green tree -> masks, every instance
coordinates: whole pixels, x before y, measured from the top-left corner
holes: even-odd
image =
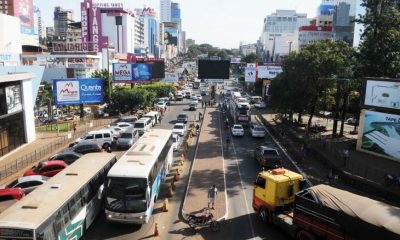
[[[99,78],[103,79],[103,86],[104,102],[110,103],[111,101],[110,96],[110,92],[113,89],[110,90],[110,87],[112,83],[112,75],[108,73],[108,70],[106,69],[102,69],[104,70],[96,70],[92,73],[91,77],[94,78]]]
[[[54,96],[52,86],[50,82],[42,81],[41,84],[43,86],[40,90],[37,96],[36,101],[36,106],[38,107],[47,106],[48,110],[47,111],[49,117],[50,117],[52,113],[52,109],[51,107],[54,100]]]
[[[363,0],[362,6],[365,7],[366,11],[365,15],[359,17],[356,21],[363,24],[365,27],[364,31],[361,37],[362,40],[359,47],[359,53],[357,57],[360,64],[362,74],[366,77],[389,77],[394,78],[399,76],[400,70],[400,14],[398,9],[394,0]]]
[[[261,59],[257,54],[253,53],[250,54],[245,56],[243,56],[241,61],[247,63],[257,63],[261,61]]]

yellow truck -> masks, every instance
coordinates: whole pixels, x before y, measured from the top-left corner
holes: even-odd
[[[306,183],[302,175],[286,169],[280,168],[266,171],[259,173],[254,183],[252,207],[264,222],[270,223],[278,226],[298,240],[341,240],[370,239],[389,240],[400,239],[400,208],[395,207],[369,198],[323,184],[305,188]]]

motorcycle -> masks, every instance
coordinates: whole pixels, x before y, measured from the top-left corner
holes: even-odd
[[[219,230],[219,223],[213,219],[214,217],[210,210],[207,210],[209,211],[201,214],[202,215],[190,214],[188,216],[188,223],[191,228],[195,229],[196,227],[200,227],[209,226],[212,231],[215,232]]]

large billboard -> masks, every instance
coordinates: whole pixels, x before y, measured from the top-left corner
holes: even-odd
[[[14,12],[14,16],[18,17],[20,19],[21,31],[22,34],[30,35],[34,35],[34,25],[33,8],[33,4],[32,0],[14,0],[13,2]]]
[[[256,80],[257,75],[256,72],[256,68],[254,67],[246,67],[245,70],[245,82],[255,82]]]
[[[366,110],[363,110],[361,114],[360,130],[358,138],[357,150],[368,152],[376,155],[386,157],[400,162],[400,115],[391,114],[385,113]]]
[[[108,41],[108,37],[102,35],[102,29],[101,12],[102,8],[97,6],[93,4],[92,0],[84,0],[84,2],[81,2],[81,35],[83,43],[91,43],[92,45],[93,51],[97,52],[101,52],[103,48],[107,47]]]
[[[241,61],[241,57],[231,57],[230,60],[231,64],[239,64]]]
[[[177,23],[171,22],[165,22],[164,25],[164,43],[167,45],[171,45],[178,46],[178,28]]]
[[[198,59],[198,78],[201,79],[229,79],[229,75],[230,61],[228,60],[204,60],[200,59],[199,61]]]
[[[116,63],[114,64],[113,65],[113,69],[114,81],[117,83],[131,83],[146,82],[150,82],[152,79],[152,65],[150,64],[145,63],[123,64]]]
[[[179,74],[177,73],[165,73],[165,77],[163,81],[163,82],[174,83],[178,82],[179,80]]]
[[[400,110],[400,80],[386,79],[366,79],[364,83],[365,84],[364,93],[364,103],[363,101],[365,107],[370,107],[387,109],[394,110]]]
[[[263,66],[258,66],[258,78],[262,78],[271,79],[275,78],[278,74],[282,72],[282,67],[280,66],[271,66],[261,65]]]
[[[335,6],[333,5],[320,5],[318,9],[318,12],[320,16],[333,16],[335,10]]]
[[[153,79],[160,79],[165,77],[165,63],[163,59],[149,59],[143,62],[151,65],[151,75]]]
[[[104,102],[103,95],[103,80],[98,78],[86,78],[84,79],[71,78],[67,79],[53,79],[54,103],[56,105],[62,105],[85,104],[98,104]]]

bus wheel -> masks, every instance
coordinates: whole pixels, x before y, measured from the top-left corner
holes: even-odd
[[[296,240],[316,240],[316,237],[312,234],[304,230],[302,230],[298,232],[296,238]]]
[[[268,209],[267,209],[263,207],[262,207],[259,212],[259,215],[261,219],[264,223],[266,223],[270,222],[270,215]]]

